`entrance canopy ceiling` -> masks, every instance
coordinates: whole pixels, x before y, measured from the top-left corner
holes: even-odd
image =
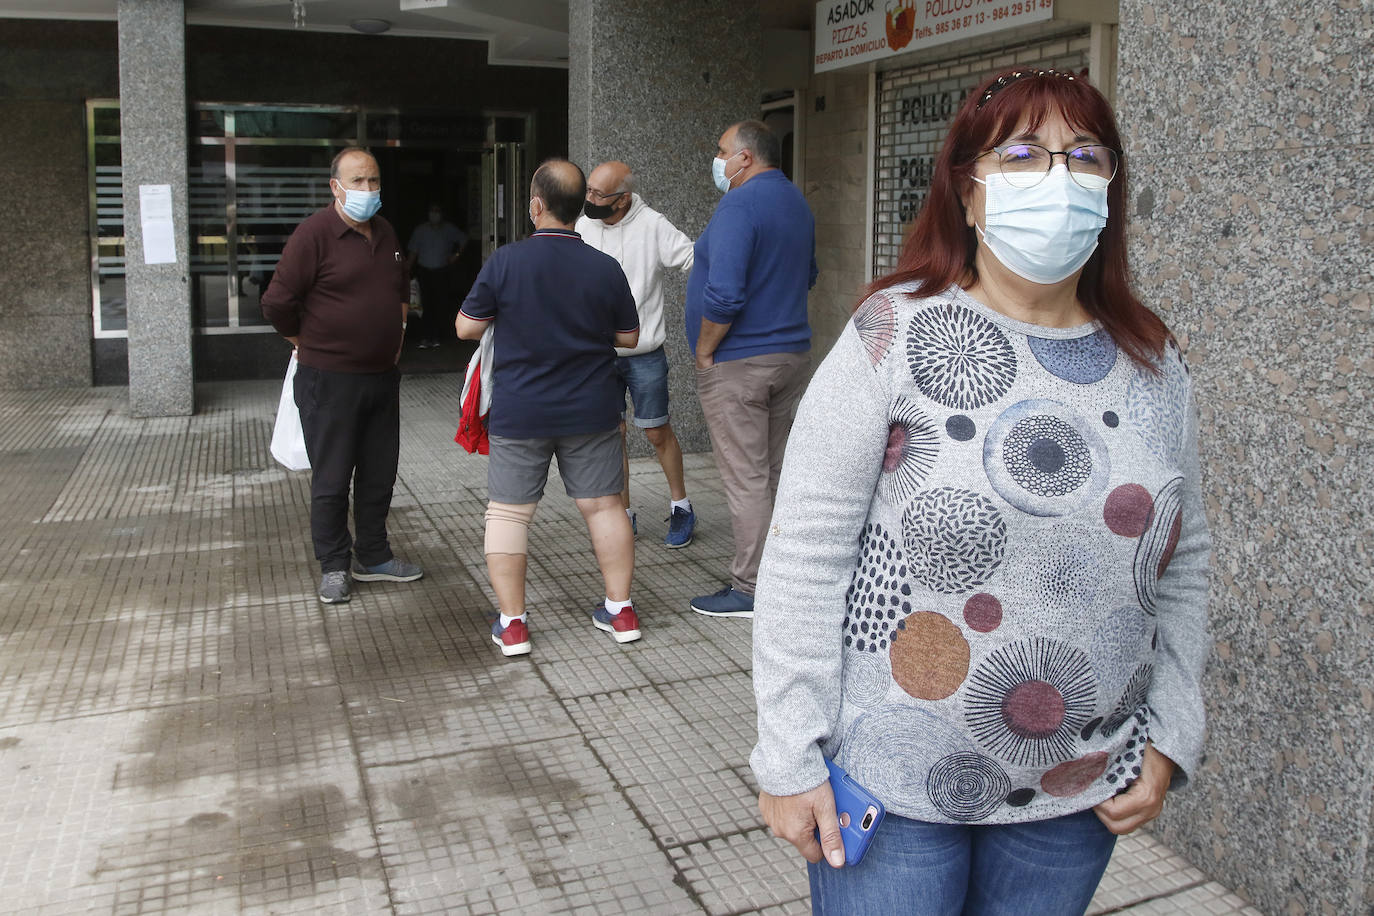
[[[568,55],[568,0],[304,0],[304,30],[352,33],[385,22],[385,35],[480,40],[488,43],[490,63],[566,67]],[[296,27],[292,0],[185,0],[187,24],[196,25],[290,29]],[[0,17],[115,20],[116,0],[0,0]]]
[[[380,20],[386,24],[385,35],[479,40],[487,42],[491,64],[566,67],[568,59],[568,0],[304,0],[304,30],[352,33]],[[293,0],[185,0],[187,23],[195,25],[289,29],[296,28]],[[117,0],[0,0],[0,17],[115,20]],[[764,29],[808,30],[814,9],[814,0],[756,0]]]

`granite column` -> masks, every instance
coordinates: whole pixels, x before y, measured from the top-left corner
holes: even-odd
[[[1214,546],[1211,616],[1216,648],[1204,684],[1210,732],[1205,761],[1188,789],[1172,794],[1156,832],[1204,872],[1247,896],[1264,913],[1374,913],[1374,583],[1370,535],[1374,503],[1374,337],[1370,279],[1374,272],[1374,210],[1367,180],[1374,166],[1374,73],[1366,64],[1374,35],[1369,3],[1323,0],[1298,6],[1270,0],[1246,4],[1244,16],[1219,17],[1215,6],[1123,0],[1120,5],[1118,107],[1130,173],[1131,258],[1138,289],[1184,344],[1200,410],[1203,482]]]
[[[694,239],[701,233],[720,197],[711,181],[711,164],[720,134],[734,122],[760,116],[762,33],[757,2],[677,4],[642,0],[570,0],[569,156],[588,172],[603,160],[624,160],[636,173],[637,189],[646,202]],[[709,442],[696,394],[691,355],[686,345],[684,320],[685,276],[674,273],[665,284],[667,340],[665,346],[669,361],[672,423],[685,451],[707,451]],[[650,453],[642,437],[630,437],[636,454]]]
[[[188,159],[184,0],[118,0],[118,27],[123,191],[125,235],[130,412],[137,417],[178,416],[194,413],[188,214]],[[157,191],[170,186],[171,237],[161,237],[156,229],[145,234],[147,223],[167,201]],[[170,241],[176,260],[169,263],[145,263],[145,252],[159,253]]]

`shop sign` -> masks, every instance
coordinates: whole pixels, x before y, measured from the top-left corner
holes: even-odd
[[[820,72],[878,60],[897,54],[1050,19],[1053,14],[1053,0],[821,0],[816,7],[814,72]]]

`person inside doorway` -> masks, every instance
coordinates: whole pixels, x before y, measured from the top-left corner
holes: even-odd
[[[458,264],[468,240],[467,234],[446,218],[441,204],[433,201],[428,208],[427,220],[413,231],[408,244],[408,263],[420,287],[419,349],[438,348],[451,330],[456,309],[456,279]]]

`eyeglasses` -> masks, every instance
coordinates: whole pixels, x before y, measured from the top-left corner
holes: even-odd
[[[1104,145],[1083,145],[1064,151],[1052,151],[1040,145],[1027,143],[1013,143],[992,148],[986,155],[995,155],[1000,170],[1009,185],[1020,188],[1029,188],[1038,185],[1051,170],[1055,156],[1063,156],[1070,176],[1080,186],[1091,189],[1104,189],[1114,177],[1119,166],[1119,155],[1117,151]]]
[[[589,196],[595,197],[603,202],[615,199],[625,194],[625,191],[611,192],[605,192],[589,187],[588,192]]]

